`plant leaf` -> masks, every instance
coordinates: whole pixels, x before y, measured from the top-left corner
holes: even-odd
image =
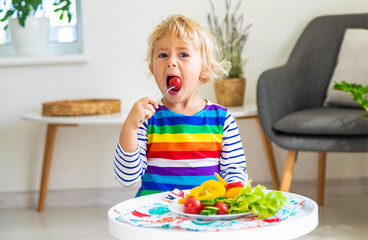
[[[5,15],[0,21],[3,22],[7,20],[8,20],[8,18],[12,16],[14,14],[14,10],[11,9],[7,11]]]
[[[362,85],[353,83],[349,83],[345,81],[341,81],[343,82],[335,82],[333,89],[336,90],[343,91],[351,95],[353,100],[357,102],[359,106],[363,108],[367,111],[368,111],[368,101],[367,96],[368,90],[368,86],[367,84],[364,88]],[[367,113],[366,115],[365,113],[364,117],[368,117]]]
[[[225,15],[221,24],[218,21],[218,17],[216,14],[214,5],[212,0],[210,0],[211,12],[208,16],[208,20],[211,32],[214,36],[220,48],[222,53],[221,58],[229,61],[232,66],[227,77],[230,78],[236,78],[244,76],[244,67],[247,62],[248,61],[244,60],[242,55],[248,36],[248,31],[251,25],[247,25],[246,27],[243,27],[244,13],[239,14],[238,10],[239,10],[241,4],[241,0],[235,5],[235,8],[232,12],[232,7],[231,0],[225,0]]]

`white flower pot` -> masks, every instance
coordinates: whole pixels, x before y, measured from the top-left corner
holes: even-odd
[[[23,27],[19,24],[19,20],[17,18],[13,18],[9,19],[9,28],[11,36],[11,41],[16,55],[21,56],[42,56],[48,54],[49,34],[49,18],[45,17],[38,17],[28,16],[25,23],[25,27]]]

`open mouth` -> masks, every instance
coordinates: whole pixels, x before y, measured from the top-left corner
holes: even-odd
[[[181,79],[177,76],[172,75],[167,77],[167,87],[169,88],[174,86],[174,88],[169,91],[175,92],[178,92],[181,88]]]

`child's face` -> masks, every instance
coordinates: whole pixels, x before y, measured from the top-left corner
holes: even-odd
[[[162,93],[168,89],[170,77],[177,76],[181,79],[182,85],[178,91],[169,91],[165,98],[172,103],[179,103],[190,99],[194,97],[198,96],[198,88],[200,84],[200,79],[204,77],[202,71],[203,62],[202,57],[194,42],[190,40],[186,41],[174,38],[168,35],[156,41],[154,47],[153,58],[150,67],[151,72],[154,76],[160,90]]]

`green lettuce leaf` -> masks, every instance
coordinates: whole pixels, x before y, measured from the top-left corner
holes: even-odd
[[[226,203],[230,206],[227,213],[232,214],[252,212],[262,219],[270,217],[276,213],[281,207],[288,203],[287,198],[283,194],[283,193],[275,190],[271,191],[266,194],[264,190],[266,189],[263,185],[258,185],[254,188],[251,187],[251,181],[249,181],[237,197],[233,199],[227,199]]]

